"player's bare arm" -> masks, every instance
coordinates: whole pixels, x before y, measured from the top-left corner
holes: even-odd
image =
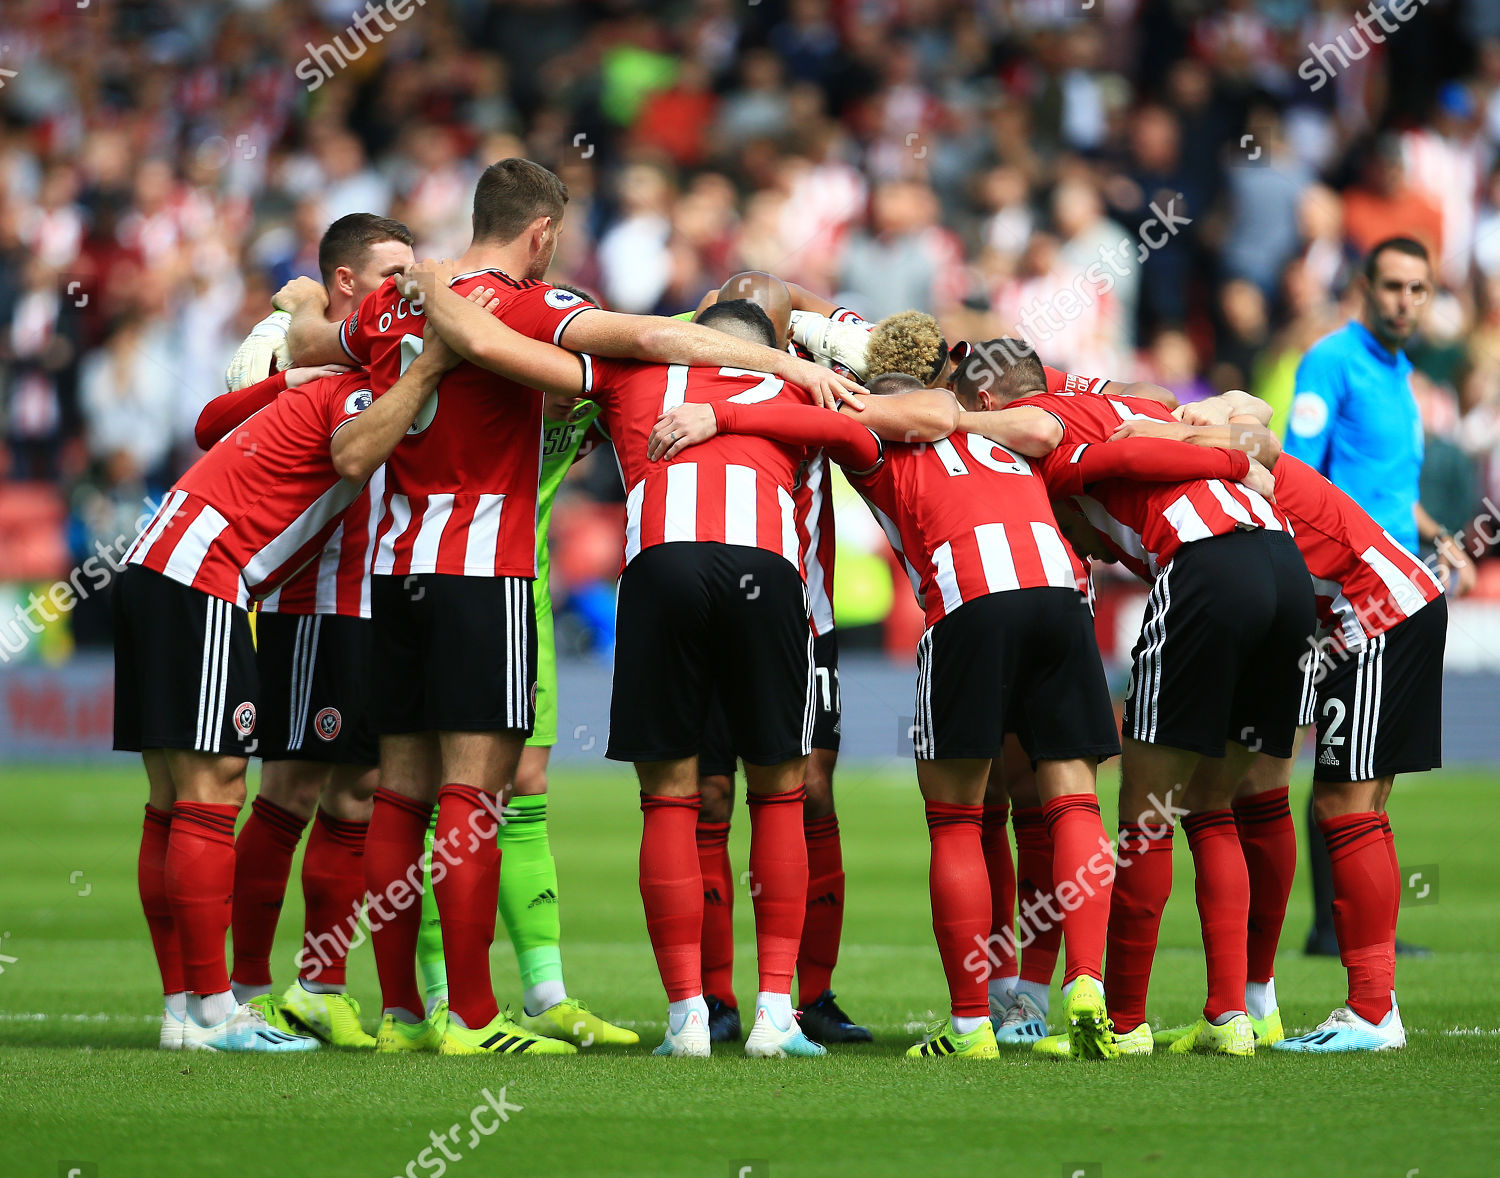
[[[298,277],[288,282],[273,296],[272,303],[275,309],[288,312],[291,317],[287,330],[287,348],[294,364],[303,365],[347,363],[348,358],[340,341],[340,323],[327,321],[328,294],[322,284],[310,278]]]
[[[336,430],[330,441],[330,451],[335,469],[342,478],[364,482],[383,464],[405,435],[428,398],[435,390],[442,376],[461,359],[430,327],[424,331],[424,349],[396,383],[365,410]]]
[[[1186,424],[1204,426],[1228,424],[1237,419],[1252,421],[1263,426],[1268,425],[1274,412],[1273,408],[1265,401],[1241,390],[1230,390],[1210,398],[1177,408],[1173,414]]]
[[[561,341],[566,347],[593,354],[661,363],[708,367],[730,367],[773,374],[804,389],[820,404],[829,409],[842,402],[853,402],[854,394],[863,391],[860,385],[819,365],[763,345],[741,340],[700,325],[663,317],[630,315],[589,308],[568,321]]]
[[[407,297],[422,307],[428,322],[463,359],[520,384],[548,393],[576,397],[583,391],[584,373],[581,358],[568,350],[519,334],[494,317],[482,302],[463,297],[449,287],[453,269],[448,262],[425,261],[409,269],[398,281]],[[487,296],[494,293],[480,287]]]
[[[858,424],[884,440],[908,443],[939,441],[957,428],[960,411],[957,401],[947,390],[930,389],[882,396],[860,396]],[[689,446],[701,443],[719,432],[720,424],[710,405],[686,403],[670,410],[657,421],[648,440],[648,457],[653,461],[668,461]]]
[[[1012,409],[961,411],[957,429],[986,437],[1009,450],[1032,458],[1043,457],[1059,445],[1063,436],[1063,426],[1053,415],[1035,406],[1019,406]]]
[[[1192,424],[1136,419],[1123,423],[1110,440],[1138,437],[1165,438],[1213,448],[1241,450],[1267,468],[1272,470],[1281,453],[1280,441],[1273,432],[1250,417],[1221,424]]]

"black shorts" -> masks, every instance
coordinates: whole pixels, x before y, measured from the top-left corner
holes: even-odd
[[[1317,703],[1317,686],[1324,673],[1322,669],[1322,653],[1314,641],[1300,658],[1299,665],[1301,684],[1299,700],[1298,727],[1307,727],[1316,723]]]
[[[1372,780],[1400,773],[1419,772],[1441,766],[1442,676],[1448,614],[1446,599],[1440,596],[1355,652],[1325,652],[1324,675],[1317,688],[1319,727],[1313,780],[1331,783]]]
[[[253,642],[247,613],[236,606],[136,564],[123,569],[113,586],[115,653],[114,712],[114,749],[124,751],[179,749],[246,757],[256,751],[258,681]]]
[[[837,752],[840,746],[841,730],[841,698],[839,685],[837,631],[832,630],[822,635],[815,635],[813,648],[814,670],[814,721],[811,748]],[[734,776],[737,762],[727,717],[717,696],[710,710],[703,746],[699,754],[699,776]]]
[[[534,726],[538,653],[533,602],[533,581],[528,578],[416,574],[372,576],[372,612],[374,624],[374,710],[376,730],[380,735],[425,732],[509,732],[529,736]]]
[[[732,749],[752,765],[774,765],[809,753],[813,720],[812,638],[805,587],[798,569],[778,554],[752,547],[709,542],[677,542],[648,547],[628,565],[620,581],[608,758],[635,762],[675,760],[702,752],[714,698],[722,702]]]
[[[965,603],[932,626],[918,644],[917,693],[913,741],[917,759],[993,758],[1002,755],[1007,730],[1015,732],[1032,761],[1112,757],[1121,752],[1111,700],[1088,605],[1074,589],[1028,588],[989,594]]]
[[[310,616],[260,612],[256,628],[256,656],[261,686],[260,716],[262,732],[259,754],[265,761],[292,760],[364,766],[378,764],[378,742],[371,713],[371,682],[373,670],[373,624],[364,618],[329,615]]]
[[[1124,714],[1124,734],[1138,741],[1219,757],[1230,740],[1275,757],[1290,758],[1299,717],[1306,662],[1316,622],[1312,581],[1293,539],[1285,532],[1254,528],[1185,544],[1158,577],[1149,596],[1142,632],[1136,644]]]

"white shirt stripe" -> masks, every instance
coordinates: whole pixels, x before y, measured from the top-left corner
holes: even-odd
[[[1043,522],[1033,521],[1031,527],[1033,537],[1041,557],[1048,584],[1055,587],[1077,588],[1077,580],[1063,540],[1055,528]]]
[[[414,540],[411,553],[410,572],[415,574],[430,572],[436,567],[441,542],[451,516],[455,495],[447,492],[435,492],[428,495],[426,507],[421,518],[419,530]]]
[[[698,506],[697,467],[693,464],[678,464],[668,467],[667,474],[663,543],[697,541],[697,510]],[[684,369],[683,383],[685,388],[686,378]]]
[[[465,559],[465,575],[491,575],[494,568],[504,500],[507,496],[499,494],[480,494],[468,529]]]
[[[1188,543],[1207,538],[1213,535],[1196,510],[1187,495],[1182,495],[1165,509],[1163,514],[1183,543]]]
[[[945,543],[933,552],[934,581],[940,592],[944,605],[945,615],[954,611],[964,602],[957,581],[951,543]]]
[[[184,585],[192,584],[213,542],[228,525],[228,521],[214,508],[205,504],[198,515],[183,533],[162,571],[165,576]]]
[[[757,541],[758,527],[756,492],[756,472],[753,468],[737,465],[727,465],[725,469],[724,534],[725,543],[755,547]],[[670,474],[669,470],[669,520],[670,516]]]
[[[308,507],[281,533],[246,562],[243,576],[247,586],[256,586],[280,568],[326,524],[349,506],[359,493],[362,485],[346,480],[339,480]]]
[[[1004,523],[990,523],[977,526],[974,530],[975,537],[988,591],[992,593],[1019,589],[1019,582]]]
[[[645,488],[645,481],[641,480],[632,488],[627,497],[627,509],[625,559],[627,563],[639,555],[642,549],[641,540],[641,520]]]

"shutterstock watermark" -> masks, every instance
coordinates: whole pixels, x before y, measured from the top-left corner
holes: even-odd
[[[1064,917],[1098,894],[1098,887],[1112,887],[1118,868],[1129,865],[1132,848],[1101,838],[1099,848],[1078,870],[1073,878],[1057,882],[1054,888],[1020,904],[1016,924],[1019,934],[1009,927],[983,938],[975,937],[977,948],[969,953],[963,961],[964,969],[987,980],[995,970],[1015,961],[1018,950],[1026,948],[1040,935],[1060,925]],[[1174,803],[1175,790],[1168,790],[1165,802],[1152,793],[1147,798],[1154,810],[1136,819],[1141,831],[1142,848],[1151,841],[1165,838],[1178,820],[1191,811]],[[1150,814],[1161,815],[1162,821],[1149,821]]]
[[[1012,366],[1064,332],[1069,324],[1081,318],[1100,298],[1111,293],[1120,279],[1128,276],[1154,252],[1166,247],[1193,219],[1177,210],[1178,193],[1164,204],[1154,200],[1149,207],[1152,215],[1140,224],[1135,239],[1124,238],[1113,246],[1099,246],[1098,260],[1085,267],[1071,284],[1046,296],[1037,296],[1018,312],[1016,322],[1006,338],[1015,342],[995,344],[981,341],[961,367],[966,377],[974,381],[979,389],[989,391]]]
[[[432,886],[442,881],[450,868],[461,862],[455,843],[464,832],[455,831],[434,839],[431,853],[425,853],[409,866],[403,875],[390,882],[380,894],[367,892],[354,906],[349,916],[330,932],[308,933],[296,959],[297,968],[310,980],[316,980],[335,960],[341,960],[365,941],[367,933],[377,933],[414,904],[419,904],[424,893],[423,876],[430,873]],[[472,855],[487,841],[492,843],[507,820],[505,808],[495,795],[483,794],[482,808],[471,812],[468,819],[467,852]],[[362,925],[360,917],[363,909],[366,918]]]
[[[1345,34],[1339,34],[1332,43],[1308,43],[1308,55],[1299,66],[1297,74],[1310,84],[1310,89],[1315,93],[1352,63],[1364,59],[1369,53],[1372,45],[1379,45],[1427,5],[1428,0],[1369,0],[1366,8],[1357,14],[1347,29],[1348,45]]]
[[[134,531],[128,536],[118,534],[109,545],[96,538],[94,542],[95,553],[84,559],[65,579],[54,582],[44,593],[30,591],[26,602],[13,604],[10,618],[0,618],[0,664],[8,663],[12,657],[21,654],[35,637],[45,633],[45,624],[54,623],[77,607],[78,603],[105,589],[123,568],[123,557],[135,540],[157,512],[160,505],[146,499],[147,510],[135,521]]]
[[[394,32],[401,22],[411,16],[414,9],[425,6],[426,0],[387,0],[378,6],[373,0],[366,0],[364,10],[350,13],[350,24],[343,35],[335,35],[331,41],[316,46],[309,42],[305,44],[307,54],[294,69],[295,74],[306,82],[309,93],[315,91],[351,62],[361,59],[372,44],[379,44],[387,33]],[[346,34],[350,43],[347,47],[343,42]],[[330,67],[328,59],[336,63]]]
[[[465,1160],[465,1149],[473,1150],[485,1139],[497,1132],[502,1124],[508,1123],[511,1113],[523,1111],[524,1106],[508,1102],[507,1086],[502,1086],[498,1096],[486,1088],[481,1089],[482,1100],[469,1111],[466,1126],[463,1121],[454,1123],[441,1133],[430,1131],[429,1138],[432,1144],[416,1155],[395,1178],[418,1178],[419,1173],[431,1178],[442,1178],[451,1164]]]

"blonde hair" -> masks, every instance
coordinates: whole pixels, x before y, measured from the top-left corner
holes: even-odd
[[[936,320],[930,315],[912,309],[891,315],[878,322],[871,332],[866,354],[866,381],[887,373],[904,373],[928,385],[939,372],[946,358],[946,346]]]

